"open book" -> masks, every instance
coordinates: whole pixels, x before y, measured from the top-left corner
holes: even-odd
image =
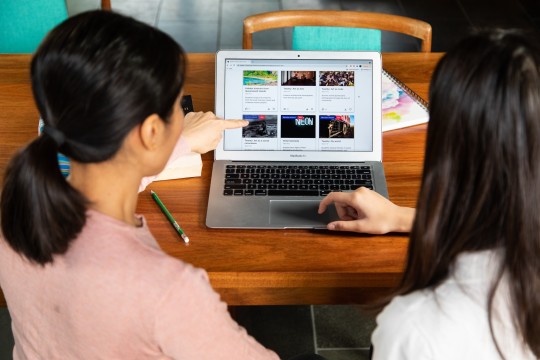
[[[191,152],[187,154],[182,155],[175,160],[167,164],[165,168],[153,181],[176,179],[193,177],[197,177],[201,176],[202,168],[202,160],[200,154]],[[194,111],[194,109],[191,95],[183,95],[180,103],[185,115]]]
[[[387,131],[415,125],[427,122],[429,119],[429,115],[426,102],[403,83],[383,69],[382,84],[382,130]]]
[[[202,162],[201,155],[197,153],[192,152],[181,156],[172,162],[168,164],[162,172],[158,174],[154,181],[166,180],[201,176],[202,168]]]

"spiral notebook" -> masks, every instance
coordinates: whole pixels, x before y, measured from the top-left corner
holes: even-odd
[[[429,121],[428,103],[398,79],[383,69],[382,82],[382,131],[388,131],[425,123]]]

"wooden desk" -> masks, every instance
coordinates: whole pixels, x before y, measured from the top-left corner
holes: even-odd
[[[191,239],[190,246],[184,246],[175,232],[150,197],[148,190],[141,194],[137,211],[145,215],[150,228],[166,253],[208,270],[212,284],[226,302],[232,305],[360,303],[380,295],[396,284],[400,277],[405,260],[408,238],[400,235],[376,236],[304,230],[216,230],[205,227],[205,218],[213,153],[203,155],[204,164],[202,177],[154,183],[149,187],[156,191]],[[38,115],[32,98],[28,69],[30,57],[26,55],[0,55],[0,175],[2,179],[7,162],[16,149],[36,136]],[[399,205],[414,206],[418,192],[423,158],[426,124],[384,134],[383,149],[390,199]],[[423,98],[427,98],[428,85],[433,69],[442,54],[402,53],[383,54],[383,67],[407,84]],[[214,54],[190,54],[185,93],[192,94],[195,110],[214,111]],[[0,295],[0,304],[6,304]]]

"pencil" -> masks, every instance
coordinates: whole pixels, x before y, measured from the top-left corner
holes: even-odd
[[[169,221],[180,235],[185,243],[189,243],[189,239],[177,222],[173,217],[155,192],[151,190],[150,192],[152,197],[166,216]]]

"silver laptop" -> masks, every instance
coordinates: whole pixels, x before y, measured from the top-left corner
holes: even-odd
[[[382,164],[381,91],[382,62],[380,52],[275,51],[228,50],[216,54],[216,114],[226,119],[246,119],[250,124],[242,129],[227,130],[215,152],[206,220],[206,226],[213,228],[325,228],[327,223],[338,218],[334,207],[322,215],[316,214],[320,200],[331,191],[351,191],[364,185],[388,197],[387,187]]]

